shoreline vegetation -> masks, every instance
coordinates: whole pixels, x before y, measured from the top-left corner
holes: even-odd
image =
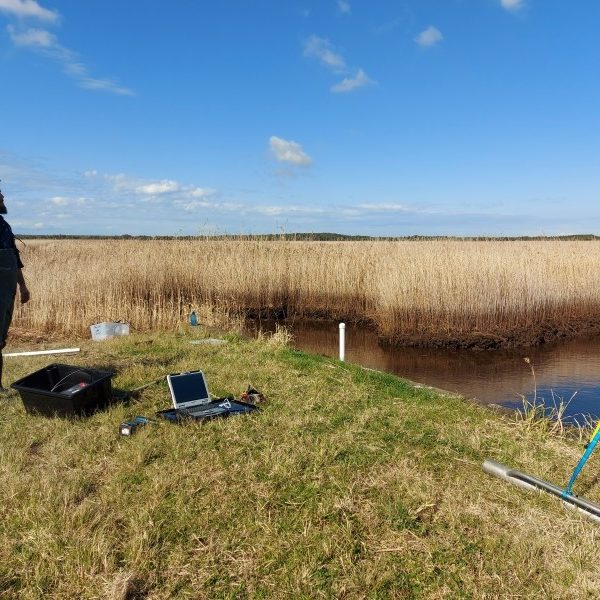
[[[82,334],[93,323],[118,319],[129,322],[135,331],[173,330],[183,323],[193,308],[204,323],[250,318],[315,318],[366,323],[377,332],[383,344],[463,348],[502,348],[534,345],[579,335],[600,333],[600,298],[597,291],[597,275],[600,265],[600,242],[596,239],[579,239],[491,240],[422,239],[342,241],[273,240],[258,236],[252,238],[128,239],[124,237],[107,239],[27,239],[22,252],[33,301],[26,307],[16,307],[13,323],[16,330],[61,335]]]
[[[239,394],[251,383],[268,398],[259,414],[178,426],[160,420],[130,437],[118,436],[118,424],[139,414],[150,417],[170,404],[165,382],[146,388],[134,405],[117,404],[86,419],[45,418],[26,414],[16,393],[3,398],[0,426],[0,592],[2,598],[88,599],[245,598],[585,598],[594,597],[600,583],[597,571],[597,525],[566,509],[554,497],[522,491],[482,472],[486,457],[556,483],[566,482],[582,451],[587,431],[558,432],[549,421],[494,412],[457,396],[415,386],[392,375],[293,350],[276,334],[249,341],[230,333],[219,347],[189,342],[210,334],[201,327],[174,334],[137,334],[100,343],[81,341],[82,352],[69,359],[72,364],[114,370],[113,389],[132,389],[168,373],[202,368],[214,395]],[[593,456],[577,483],[576,492],[597,503],[600,493],[596,474],[599,457]],[[47,357],[24,357],[4,362],[9,382],[45,366]]]

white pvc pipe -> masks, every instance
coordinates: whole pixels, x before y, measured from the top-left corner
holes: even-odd
[[[9,353],[3,354],[4,357],[29,356],[45,355],[54,354],[58,354],[75,353],[80,351],[80,348],[69,348],[65,349],[48,350],[36,351],[30,351]]]
[[[339,326],[339,360],[344,362],[345,358],[345,323],[340,323]]]

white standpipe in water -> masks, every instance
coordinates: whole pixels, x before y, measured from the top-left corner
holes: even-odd
[[[339,360],[344,362],[345,358],[345,323],[340,323],[339,326]]]

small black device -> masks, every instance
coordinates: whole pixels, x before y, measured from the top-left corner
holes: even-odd
[[[134,434],[137,430],[139,428],[149,423],[154,423],[156,422],[141,416],[136,416],[132,421],[124,422],[120,424],[119,428],[119,432],[121,435],[130,436]]]

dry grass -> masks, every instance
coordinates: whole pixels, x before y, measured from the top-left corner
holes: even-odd
[[[114,387],[130,389],[168,372],[203,368],[214,394],[242,392],[250,382],[266,394],[268,400],[256,416],[178,426],[161,421],[128,438],[118,436],[118,423],[136,414],[150,415],[169,404],[169,395],[165,383],[147,388],[134,406],[116,406],[86,419],[71,421],[26,415],[17,396],[3,402],[0,423],[0,598],[13,600],[220,598],[426,598],[596,598],[600,577],[596,568],[599,527],[564,509],[558,499],[521,491],[483,473],[481,466],[486,457],[557,483],[565,482],[583,449],[577,443],[502,417],[459,398],[411,386],[393,376],[290,350],[266,340],[245,341],[233,336],[221,346],[191,345],[189,336],[150,335],[116,339],[100,344],[83,342],[83,352],[72,359],[77,364],[115,368]],[[596,479],[599,458],[593,455],[575,491],[597,502],[600,494]],[[46,365],[44,356],[6,362],[8,381]]]
[[[158,329],[171,330],[183,322],[192,307],[199,311],[201,320],[217,323],[228,315],[266,312],[300,316],[320,316],[371,321],[385,338],[403,342],[422,339],[453,341],[480,336],[492,340],[517,342],[524,331],[530,335],[571,333],[583,327],[596,325],[600,317],[600,301],[597,291],[597,276],[600,266],[600,243],[595,241],[475,242],[447,241],[407,242],[360,242],[204,241],[72,240],[29,243],[23,254],[33,299],[29,307],[16,311],[15,326],[40,332],[80,333],[95,321],[125,319],[138,331]]]

